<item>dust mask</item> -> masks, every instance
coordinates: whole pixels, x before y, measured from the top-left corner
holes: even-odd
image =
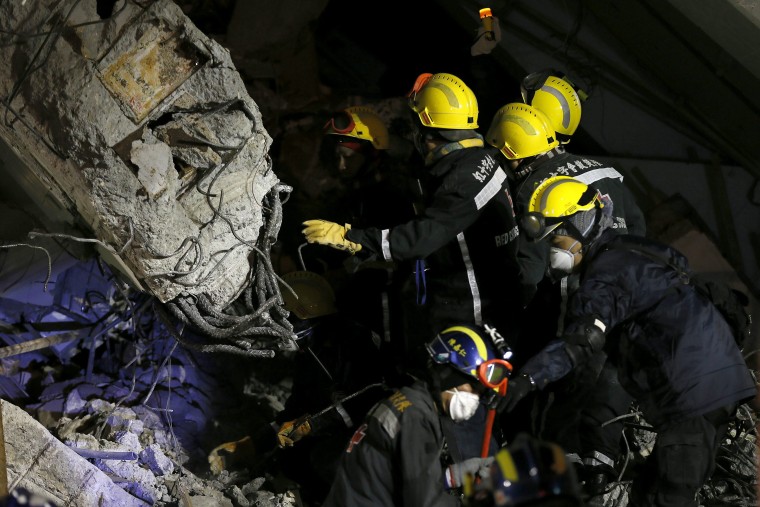
[[[575,262],[575,255],[570,251],[578,241],[576,241],[567,249],[563,249],[555,247],[551,247],[549,256],[551,269],[555,272],[570,274],[574,268]]]
[[[479,395],[469,392],[454,390],[445,391],[452,393],[452,398],[449,405],[449,415],[453,421],[458,422],[464,421],[470,419],[477,411],[480,401]]]

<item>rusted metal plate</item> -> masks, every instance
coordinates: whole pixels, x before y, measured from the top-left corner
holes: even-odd
[[[101,75],[101,81],[113,96],[123,104],[125,112],[136,122],[142,121],[157,105],[177,88],[205,63],[206,58],[192,45],[174,33],[167,37],[159,38],[143,37],[138,45],[115,60]]]

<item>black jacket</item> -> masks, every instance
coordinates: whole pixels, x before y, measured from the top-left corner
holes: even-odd
[[[717,309],[690,285],[684,284],[676,271],[661,263],[627,249],[608,248],[616,242],[626,241],[626,236],[619,236],[608,230],[584,255],[580,287],[572,296],[564,339],[552,342],[522,368],[541,386],[562,377],[574,367],[566,351],[568,337],[578,333],[584,324],[598,318],[606,327],[606,350],[617,366],[621,384],[638,401],[647,421],[654,425],[704,414],[714,409],[747,400],[755,395],[755,385],[729,327]],[[668,246],[636,237],[637,242],[657,251],[688,271],[688,262],[684,256]]]
[[[422,214],[413,220],[388,229],[370,228],[349,230],[347,239],[362,245],[361,255],[373,254],[388,260],[403,261],[424,258],[427,267],[426,274],[427,297],[431,307],[439,313],[433,316],[432,326],[439,327],[457,322],[493,322],[511,308],[509,299],[513,291],[508,290],[517,280],[516,254],[518,229],[508,188],[507,176],[491,150],[482,148],[466,148],[451,152],[431,166],[424,182],[430,201]]]
[[[375,406],[350,440],[344,454],[334,483],[323,505],[327,507],[379,507],[386,506],[431,507],[460,505],[457,498],[446,493],[444,486],[443,468],[440,460],[444,439],[436,406],[424,382],[419,381],[410,386],[402,388]]]

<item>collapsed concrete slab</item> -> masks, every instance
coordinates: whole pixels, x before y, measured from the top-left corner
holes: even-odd
[[[200,323],[206,325],[208,316],[219,328],[240,323],[219,314],[258,277],[270,277],[259,281],[249,311],[263,304],[282,303],[267,256],[278,232],[281,219],[280,193],[289,191],[273,173],[268,152],[272,140],[264,128],[258,106],[248,94],[227,50],[200,32],[172,1],[160,0],[143,5],[133,2],[110,2],[33,0],[0,5],[3,32],[0,57],[9,64],[0,66],[0,95],[5,102],[0,132],[6,170],[31,197],[43,194],[57,205],[52,214],[66,215],[68,224],[94,236],[85,240],[94,243],[102,257],[137,288],[151,293],[164,303],[183,297],[180,315],[195,317],[197,305],[202,304]],[[54,229],[44,233],[30,233],[32,238],[54,236],[75,239]],[[271,320],[266,316],[253,327],[265,327]],[[287,326],[279,326],[276,336],[287,336]],[[60,215],[48,222],[61,224]]]
[[[225,49],[200,33],[173,3],[159,0],[145,10],[127,1],[107,19],[98,18],[95,0],[63,3],[42,1],[7,4],[0,8],[5,27],[18,32],[15,43],[2,46],[3,61],[15,63],[0,68],[0,84],[9,103],[0,133],[38,179],[45,182],[62,207],[91,227],[97,238],[113,249],[136,280],[166,302],[181,292],[206,293],[217,303],[227,303],[238,294],[250,270],[248,259],[252,249],[245,242],[255,243],[264,220],[261,203],[278,181],[268,164],[267,153],[271,140],[263,128],[258,108],[249,96]],[[48,38],[22,38],[20,32],[52,30]]]

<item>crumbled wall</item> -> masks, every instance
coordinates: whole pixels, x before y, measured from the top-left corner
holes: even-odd
[[[97,0],[66,1],[30,0],[0,4],[0,27],[4,30],[0,56],[7,65],[0,65],[0,95],[10,101],[0,125],[0,135],[29,169],[28,174],[16,174],[25,186],[43,186],[73,221],[102,243],[100,253],[136,285],[166,302],[180,295],[204,294],[215,306],[226,307],[250,281],[252,258],[267,211],[261,203],[278,185],[267,154],[272,140],[264,128],[258,106],[250,97],[226,50],[199,31],[173,2],[161,0],[141,6],[135,2],[115,2],[111,13],[98,12]]]

